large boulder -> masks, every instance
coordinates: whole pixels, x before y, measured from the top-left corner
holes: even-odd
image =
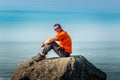
[[[37,62],[33,61],[32,59],[25,61],[21,63],[20,63],[18,67],[14,73],[11,78],[11,80],[106,80],[106,74],[104,72],[97,68],[91,63],[82,56],[74,56],[70,57],[54,58],[48,58],[44,60]]]

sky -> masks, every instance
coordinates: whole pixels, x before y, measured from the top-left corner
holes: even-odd
[[[0,41],[43,41],[49,37],[54,36],[55,34],[55,30],[54,32],[53,25],[56,23],[60,23],[65,30],[68,31],[74,41],[120,41],[120,31],[119,33],[120,27],[120,4],[119,6],[120,1],[118,0],[70,0],[22,0],[0,0]]]
[[[3,10],[47,10],[52,11],[50,10],[55,11],[77,11],[82,10],[86,11],[95,10],[103,11],[114,12],[119,12],[120,10],[120,4],[119,6],[120,1],[118,0],[73,0],[75,1],[71,0],[28,0],[30,1],[26,0],[0,0],[0,9]]]

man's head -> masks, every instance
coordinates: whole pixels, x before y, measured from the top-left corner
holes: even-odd
[[[62,31],[62,28],[60,24],[55,24],[54,26],[54,30],[59,33],[60,32]]]

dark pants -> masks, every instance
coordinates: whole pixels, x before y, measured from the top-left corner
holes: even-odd
[[[56,52],[55,53],[61,57],[69,57],[71,55],[69,53],[65,52],[65,50],[59,46],[56,42],[53,42],[45,46],[42,52],[46,54],[52,49]]]

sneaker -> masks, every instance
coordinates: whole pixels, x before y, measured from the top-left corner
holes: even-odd
[[[37,62],[42,60],[46,58],[44,54],[43,56],[43,53],[38,53],[37,55],[32,57],[33,60]]]

